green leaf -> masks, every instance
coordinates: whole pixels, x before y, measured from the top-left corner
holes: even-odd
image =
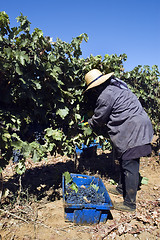
[[[11,146],[12,146],[16,148],[20,148],[19,149],[23,146],[23,142],[18,140],[16,141],[12,141]]]
[[[38,162],[39,158],[39,157],[36,150],[34,150],[33,155],[33,157],[32,158],[34,163],[37,162]]]
[[[53,137],[51,138],[59,141],[63,140],[62,139],[63,134],[61,130],[55,129],[57,130],[53,130],[52,128],[48,128],[44,131],[46,131],[46,133],[45,137],[47,138],[48,137]]]
[[[63,175],[65,179],[65,184],[68,184],[72,182],[72,179],[70,174],[67,170],[67,172],[64,172]]]
[[[36,34],[39,38],[43,37],[43,33],[42,30],[38,29],[40,28],[35,28],[33,34],[31,35],[35,35]]]
[[[4,12],[6,11],[2,11],[1,13],[0,11],[0,29],[1,33],[5,35],[5,33],[6,35],[9,29],[9,26],[8,26],[10,22],[9,19],[8,15]]]
[[[117,183],[112,179],[110,179],[109,182],[111,185],[116,185]]]
[[[8,133],[4,133],[3,136],[6,138],[10,139],[11,137],[12,136]]]
[[[16,65],[16,71],[18,75],[23,75],[23,74],[22,70],[21,70],[19,65]]]
[[[64,173],[63,174],[63,175],[65,179],[65,184],[70,186],[68,187],[70,188],[76,192],[77,194],[78,190],[78,187],[76,183],[74,183],[72,178],[69,172],[68,171]]]
[[[53,135],[55,130],[51,129],[53,128],[48,128],[46,129],[45,130],[48,137],[49,135],[49,137]]]
[[[68,114],[69,113],[69,109],[66,107],[63,109],[61,109],[57,110],[56,114],[59,115],[61,115],[59,116],[63,119],[65,119],[65,118]]]
[[[42,88],[41,84],[37,81],[33,82],[35,83],[36,89],[40,90]]]
[[[141,184],[147,185],[148,183],[148,181],[149,179],[145,177],[142,177]]]
[[[73,182],[70,187],[70,188],[76,192],[77,194],[78,190],[78,185],[77,187],[76,183]]]
[[[25,172],[26,168],[24,164],[25,163],[19,162],[17,166],[16,167],[16,172],[21,175]]]
[[[21,30],[25,30],[23,31],[28,32],[30,31],[30,23],[27,19],[27,16],[23,16],[22,12],[20,17],[19,15],[16,19],[17,19],[17,22],[20,22],[20,26]]]
[[[62,140],[62,136],[63,136],[62,132],[59,130],[54,130],[52,137],[54,139],[60,141]]]
[[[84,135],[87,136],[91,135],[92,131],[93,130],[89,127],[84,127]]]
[[[100,187],[95,184],[90,184],[90,187],[93,187],[97,192],[99,188]]]
[[[78,120],[76,121],[81,120],[81,115],[79,114],[75,114],[75,119]]]
[[[56,146],[56,144],[54,143],[49,143],[49,145],[47,149],[48,149],[48,152],[52,152],[53,150]]]
[[[72,119],[69,124],[69,126],[71,126],[75,123],[74,122]]]

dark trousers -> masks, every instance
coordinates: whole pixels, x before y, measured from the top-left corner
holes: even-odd
[[[123,193],[124,203],[126,205],[134,209],[136,208],[136,196],[139,185],[139,166],[140,158],[138,158],[136,159],[124,160],[120,159],[120,176],[119,183],[117,187],[117,190],[121,193]]]

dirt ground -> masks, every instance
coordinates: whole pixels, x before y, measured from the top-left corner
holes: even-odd
[[[140,170],[141,177],[145,180],[138,191],[137,198],[137,209],[136,213],[127,213],[114,210],[110,210],[106,223],[102,223],[91,225],[77,225],[71,222],[66,222],[64,216],[64,209],[62,195],[62,174],[66,171],[98,176],[101,177],[106,187],[111,186],[111,183],[117,182],[119,166],[114,162],[112,153],[107,152],[103,153],[99,150],[97,156],[90,156],[86,159],[81,157],[75,167],[75,160],[60,156],[54,157],[49,156],[47,162],[43,161],[39,163],[33,163],[29,159],[26,164],[27,170],[20,178],[15,172],[14,165],[11,161],[3,173],[4,181],[2,202],[0,210],[0,239],[3,240],[91,240],[114,239],[124,239],[128,240],[137,239],[160,239],[160,165],[158,157],[154,155],[141,159]],[[109,194],[112,201],[122,201],[122,197]]]

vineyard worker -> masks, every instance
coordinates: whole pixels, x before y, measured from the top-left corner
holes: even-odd
[[[153,130],[151,122],[138,99],[127,86],[125,82],[115,77],[113,72],[108,74],[104,75],[97,69],[93,69],[86,74],[85,78],[87,85],[87,89],[84,91],[88,93],[88,96],[96,96],[96,104],[93,116],[88,121],[89,126],[94,130],[107,125],[108,133],[115,149],[117,157],[120,163],[120,168],[121,170],[119,183],[117,187],[109,190],[114,194],[123,194],[123,202],[118,203],[114,203],[114,208],[123,211],[136,211],[136,196],[139,183],[139,167],[140,157],[149,155],[152,150],[150,145],[153,135]]]

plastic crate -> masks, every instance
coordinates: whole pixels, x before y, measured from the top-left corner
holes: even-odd
[[[77,185],[79,187],[83,185],[87,188],[91,183],[95,184],[99,187],[98,192],[99,193],[103,193],[105,198],[105,203],[101,204],[96,204],[96,205],[88,203],[84,204],[73,204],[66,201],[65,192],[66,192],[65,179],[63,175],[62,179],[63,201],[64,203],[64,212],[65,220],[67,220],[73,222],[77,224],[96,224],[100,222],[106,222],[108,215],[109,212],[113,207],[111,200],[107,191],[102,181],[99,177],[89,176],[87,175],[75,174],[72,173],[70,174],[73,180]]]
[[[92,154],[98,150],[96,149],[101,149],[102,147],[102,145],[101,145],[94,140],[89,146],[88,146],[84,144],[83,143],[81,148],[76,147],[78,146],[75,147],[75,151],[78,157],[79,156],[92,157]],[[107,140],[106,141],[107,143]]]

